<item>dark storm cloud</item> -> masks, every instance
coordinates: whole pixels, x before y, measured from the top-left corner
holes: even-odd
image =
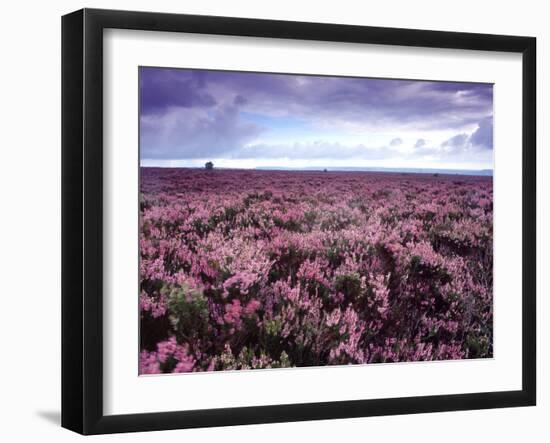
[[[204,80],[204,71],[197,71],[166,69],[144,68],[140,68],[140,109],[141,115],[147,115],[155,113],[162,113],[171,107],[183,107],[187,108],[196,107],[211,107],[215,105],[216,101],[212,95],[208,93]]]
[[[487,149],[493,149],[493,118],[488,118],[479,122],[478,128],[471,136],[470,140],[473,145],[481,147]]]
[[[457,148],[461,148],[467,144],[469,138],[468,134],[462,133],[463,134],[458,134],[454,136],[442,143],[441,147],[447,147],[453,149]]]
[[[480,151],[489,151],[493,149],[493,124],[492,119],[485,119],[480,121],[476,130],[470,134],[463,133],[455,135],[442,143],[440,147],[445,148],[445,152],[450,153],[458,153]]]
[[[174,109],[161,116],[154,115],[141,117],[141,135],[140,146],[142,150],[140,158],[155,159],[186,159],[210,157],[224,154],[240,148],[260,134],[263,129],[259,126],[241,121],[239,117],[238,108],[234,106],[225,106],[215,110],[198,112],[190,109]]]
[[[421,129],[451,128],[473,123],[492,114],[492,89],[490,85],[371,79],[365,79],[338,77],[327,77],[209,72],[205,77],[206,81],[225,86],[226,91],[237,91],[248,99],[249,111],[277,115],[290,112],[298,116],[343,120],[360,123],[368,122],[390,124],[413,125]]]

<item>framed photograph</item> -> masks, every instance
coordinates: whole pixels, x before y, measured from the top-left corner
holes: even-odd
[[[536,405],[535,271],[536,253],[535,38],[236,18],[83,9],[62,18],[62,426],[83,434],[93,434]]]

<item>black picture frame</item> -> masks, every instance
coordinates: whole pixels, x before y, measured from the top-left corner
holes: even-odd
[[[296,421],[524,406],[536,405],[536,102],[536,38],[526,37],[387,28],[174,14],[83,9],[64,16],[62,20],[62,426],[82,434],[94,434]],[[523,199],[522,230],[522,390],[461,394],[278,405],[122,415],[104,415],[103,408],[102,268],[103,264],[103,149],[102,145],[103,131],[103,30],[109,28],[308,40],[506,52],[522,54],[523,82],[522,113]]]

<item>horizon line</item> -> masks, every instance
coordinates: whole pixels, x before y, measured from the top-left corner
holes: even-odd
[[[257,171],[261,172],[266,171],[325,172],[393,172],[416,173],[438,173],[452,175],[452,174],[471,173],[466,175],[472,175],[493,176],[494,172],[493,168],[470,169],[446,168],[399,167],[357,166],[325,167],[307,167],[297,168],[282,166],[268,166],[244,167],[232,167],[214,166],[213,170],[228,170],[251,171]],[[192,169],[205,170],[205,166],[176,166],[154,165],[140,165],[140,168],[180,169]]]

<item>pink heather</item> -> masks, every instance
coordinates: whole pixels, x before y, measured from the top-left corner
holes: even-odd
[[[139,374],[275,367],[480,358],[492,356],[492,291],[493,191],[491,178],[403,174],[241,171],[141,168],[142,210],[140,214],[140,274],[141,352],[139,358]]]

